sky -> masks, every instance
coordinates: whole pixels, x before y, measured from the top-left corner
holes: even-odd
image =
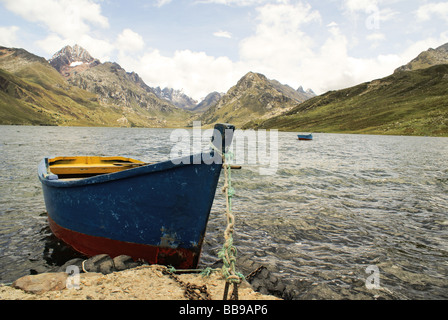
[[[397,68],[413,59],[421,52],[448,43],[448,1],[405,0],[231,0],[40,0],[0,0],[0,46],[21,48],[47,59],[66,45],[79,44],[102,62],[110,61],[119,63],[127,72],[136,72],[151,87],[169,87],[179,90],[199,101],[212,91],[226,92],[248,72],[257,72],[297,89],[300,85],[319,94],[348,87],[390,75]]]

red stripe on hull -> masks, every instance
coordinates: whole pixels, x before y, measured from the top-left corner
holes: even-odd
[[[130,256],[135,260],[142,259],[151,264],[170,265],[179,268],[185,269],[196,268],[199,260],[201,246],[195,251],[182,248],[171,248],[148,245],[126,242],[88,235],[67,229],[60,226],[48,217],[50,227],[55,236],[63,241],[77,251],[87,256],[94,256],[100,254],[107,254],[113,258],[120,255],[126,255]]]

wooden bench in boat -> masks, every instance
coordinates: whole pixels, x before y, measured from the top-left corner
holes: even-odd
[[[57,157],[49,160],[49,167],[52,174],[58,175],[60,179],[82,177],[113,173],[149,164],[138,160],[122,157],[107,157],[85,156],[78,157]]]

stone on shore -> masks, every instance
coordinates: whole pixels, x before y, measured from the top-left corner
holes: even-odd
[[[140,265],[138,262],[134,262],[133,258],[129,256],[125,255],[121,255],[116,257],[113,259],[114,266],[117,271],[121,271],[134,268]]]
[[[100,254],[102,255],[97,255],[85,261],[84,266],[85,270],[89,272],[99,272],[103,274],[108,274],[114,271],[114,262],[112,258],[108,255],[106,254]]]
[[[50,291],[55,291],[62,290],[66,288],[66,282],[68,274],[64,272],[57,273],[46,273],[35,275],[28,275],[20,278],[15,281],[12,285],[15,289],[20,289],[28,293],[41,294]]]

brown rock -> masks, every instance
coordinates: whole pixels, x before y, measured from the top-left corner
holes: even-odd
[[[62,290],[66,288],[66,281],[69,274],[62,272],[58,273],[47,273],[35,275],[30,275],[22,277],[15,281],[12,285],[15,288],[20,289],[26,292],[36,294],[41,294],[49,291],[53,291]]]

